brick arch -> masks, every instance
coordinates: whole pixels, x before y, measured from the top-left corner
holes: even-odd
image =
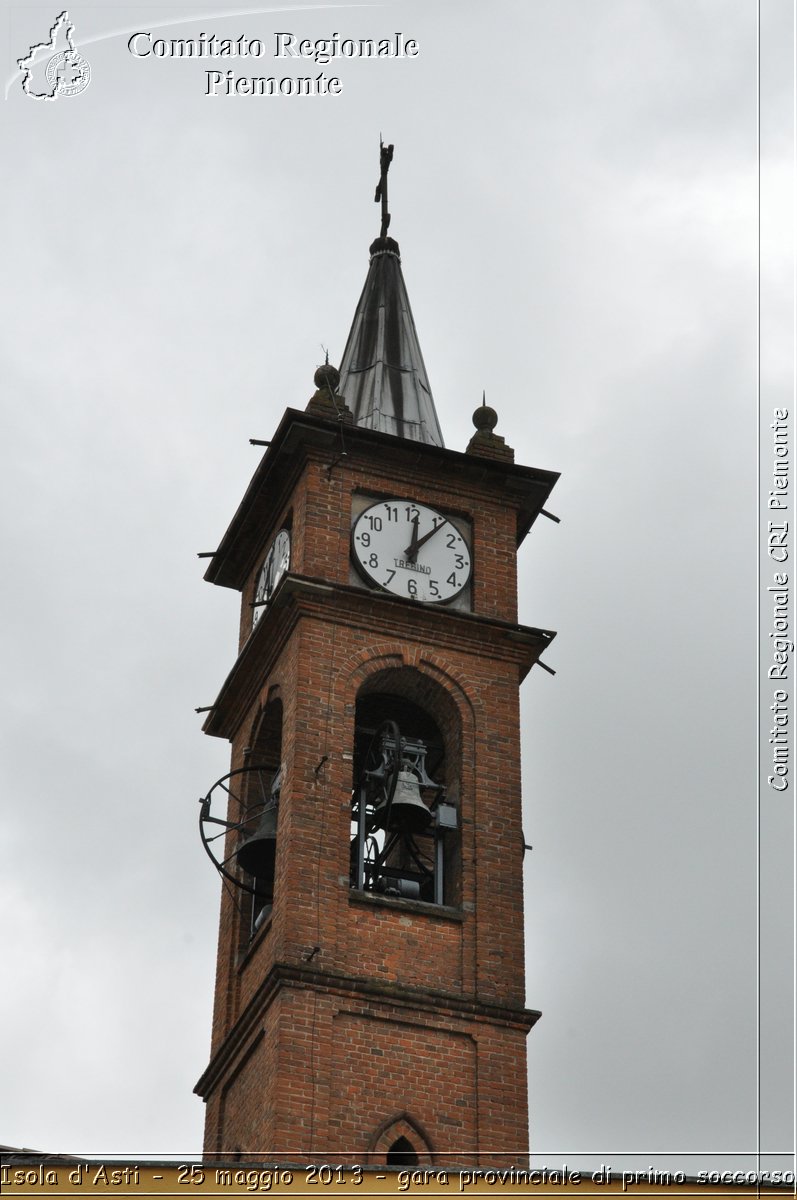
[[[389,642],[364,647],[354,652],[340,665],[339,678],[346,681],[347,689],[357,691],[361,681],[374,671],[387,666],[399,666],[407,665],[408,646],[400,642]]]
[[[418,1156],[418,1166],[430,1166],[434,1160],[434,1148],[431,1140],[420,1122],[408,1112],[404,1111],[387,1119],[374,1131],[368,1149],[369,1161],[382,1165],[386,1164],[388,1152],[394,1143],[401,1138],[406,1140]]]
[[[273,684],[267,691],[264,699],[258,705],[249,728],[245,745],[252,750],[262,741],[265,733],[265,727],[272,713],[276,713],[275,704],[280,705],[280,714],[284,713],[284,705],[282,699],[282,689],[280,684]]]
[[[245,749],[251,749],[256,745],[266,711],[271,704],[278,701],[282,707],[283,716],[285,711],[282,683],[268,680],[260,691],[249,720],[245,718],[233,739],[233,753],[236,760],[236,765],[246,765],[246,757],[242,754]]]
[[[279,766],[284,715],[284,707],[281,688],[279,684],[269,687],[265,700],[259,704],[249,729],[245,745],[250,751],[246,765],[260,765],[259,759],[264,756],[272,759],[275,767]]]
[[[350,704],[371,676],[388,669],[412,668],[432,678],[446,691],[457,706],[463,726],[475,725],[481,704],[472,682],[465,673],[447,663],[441,656],[425,648],[408,646],[401,642],[390,642],[365,647],[352,654],[342,665],[338,676],[345,681],[345,701]]]

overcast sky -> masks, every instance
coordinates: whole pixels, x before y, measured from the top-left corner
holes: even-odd
[[[396,147],[389,185],[395,235],[446,445],[464,450],[483,388],[518,462],[563,472],[549,504],[562,524],[539,521],[519,553],[521,622],[559,630],[546,658],[556,677],[535,670],[522,688],[527,935],[527,1004],[544,1012],[529,1039],[531,1148],[542,1161],[619,1160],[621,1151],[691,1169],[757,1146],[757,1047],[761,1036],[763,1146],[784,1151],[792,1145],[792,793],[761,792],[765,891],[761,1030],[757,1022],[756,500],[757,412],[756,4],[751,0],[396,0],[395,4],[290,6],[240,11],[237,5],[72,5],[68,11],[92,78],[84,92],[48,103],[25,96],[15,61],[47,36],[59,6],[8,5],[2,64],[5,73],[2,544],[2,938],[0,1142],[75,1153],[188,1156],[201,1150],[203,1106],[191,1089],[207,1063],[220,887],[197,837],[198,798],[228,769],[228,744],[203,736],[194,707],[211,704],[236,654],[238,594],[205,585],[196,552],[215,548],[259,459],[248,438],[270,438],[286,406],[304,407],[323,346],[339,361],[380,222],[374,200],[380,131]],[[775,405],[791,406],[792,3],[762,4],[762,428]],[[300,64],[270,57],[276,30],[311,38],[389,36],[400,30],[420,45],[417,59]],[[221,63],[133,57],[126,46],[131,34],[262,38],[269,56]],[[337,75],[342,94],[308,99],[206,96],[206,71],[220,66],[241,75]]]

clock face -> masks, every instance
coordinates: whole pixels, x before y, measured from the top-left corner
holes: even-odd
[[[253,629],[264,611],[265,604],[270,600],[279,582],[290,567],[290,535],[287,529],[282,529],[277,534],[268,551],[259,575],[255,595],[255,605],[253,611]]]
[[[457,596],[468,583],[471,573],[470,550],[465,539],[449,518],[426,505],[406,500],[392,499],[374,504],[359,515],[353,527],[351,541],[353,562],[366,579],[392,594],[426,603],[445,603]]]

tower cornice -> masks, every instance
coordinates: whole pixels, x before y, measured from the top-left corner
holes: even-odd
[[[355,626],[379,640],[389,637],[411,644],[430,644],[438,648],[482,657],[488,647],[493,660],[515,665],[520,683],[552,641],[556,632],[461,611],[419,606],[413,601],[380,593],[378,606],[373,605],[374,593],[354,586],[290,575],[285,578],[274,598],[268,621],[260,621],[244,644],[222,687],[202,728],[207,734],[231,739],[255,700],[263,679],[267,677],[299,620],[316,618],[332,625]]]
[[[261,1035],[257,1025],[279,991],[285,988],[310,989],[314,991],[407,1010],[420,1023],[426,1015],[438,1021],[445,1019],[510,1027],[527,1034],[543,1014],[538,1010],[496,1004],[469,997],[394,983],[384,983],[336,972],[321,971],[305,965],[279,962],[274,964],[217,1053],[211,1060],[194,1088],[196,1094],[206,1099],[240,1056],[248,1051]]]
[[[458,489],[493,495],[500,493],[507,506],[516,511],[517,546],[521,544],[542,509],[560,473],[400,438],[368,428],[362,428],[288,408],[203,576],[213,584],[241,590],[262,546],[264,526],[275,519],[283,497],[287,497],[304,463],[313,455],[325,458],[329,471],[361,454],[373,460],[387,461],[398,470],[456,480]]]

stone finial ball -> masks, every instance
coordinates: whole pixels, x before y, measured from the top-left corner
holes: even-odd
[[[333,393],[335,392],[340,381],[340,376],[338,370],[332,365],[327,363],[318,367],[314,375],[314,381],[318,389],[329,387]]]
[[[472,419],[473,423],[477,430],[481,431],[490,432],[494,429],[498,421],[498,416],[496,412],[492,407],[482,404],[474,411]]]

